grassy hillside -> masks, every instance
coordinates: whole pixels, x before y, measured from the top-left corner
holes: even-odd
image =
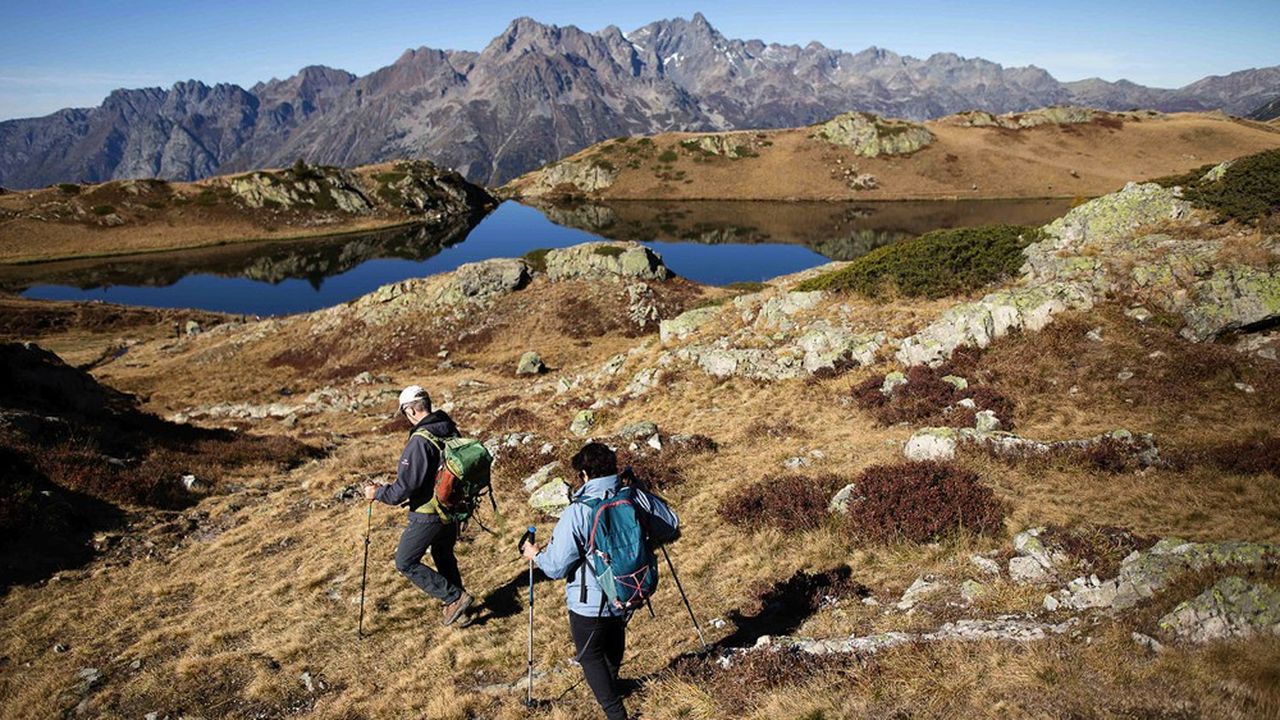
[[[426,161],[403,161],[346,169],[297,163],[285,169],[268,169],[188,183],[143,179],[84,185],[65,183],[38,190],[0,193],[0,264],[171,250],[259,240],[280,240],[366,231],[411,223],[446,224],[462,222],[493,207],[494,201],[484,190],[467,182],[454,171],[439,169]]]
[[[1232,119],[1218,114],[1106,113],[1082,110],[1078,117],[1050,109],[1012,116],[958,115],[916,125],[869,123],[879,139],[867,150],[834,141],[821,127],[703,134],[668,133],[647,138],[621,138],[601,143],[509,183],[502,192],[525,197],[585,197],[606,200],[661,199],[899,200],[904,199],[976,198],[1090,197],[1116,190],[1129,180],[1167,175],[1280,146],[1280,134],[1262,124]],[[891,145],[909,128],[931,135],[933,140],[919,149]]]
[[[513,549],[528,522],[547,533],[553,521],[531,510],[522,479],[582,443],[568,428],[580,410],[596,407],[594,435],[616,444],[681,514],[686,531],[670,550],[715,652],[703,658],[669,575],[654,600],[657,617],[636,614],[622,676],[641,681],[627,703],[646,718],[1063,717],[1268,717],[1280,710],[1280,637],[1265,635],[1200,645],[1160,627],[1161,617],[1230,574],[1273,588],[1280,580],[1272,550],[1258,549],[1257,562],[1237,571],[1209,564],[1173,577],[1136,606],[1106,612],[1046,608],[1045,597],[1079,575],[1113,578],[1130,552],[1151,553],[1158,538],[1280,543],[1279,376],[1267,321],[1219,342],[1192,342],[1179,333],[1197,316],[1182,306],[1157,304],[1160,282],[1202,282],[1194,273],[1126,288],[1146,260],[1178,264],[1212,256],[1211,268],[1272,284],[1280,271],[1280,241],[1273,232],[1189,210],[1159,224],[1116,224],[1125,195],[1078,208],[1070,222],[1111,222],[1099,245],[1047,254],[1064,268],[1101,273],[1122,288],[1086,307],[1053,306],[1051,321],[958,351],[939,368],[915,367],[894,386],[894,347],[991,293],[1028,292],[1055,284],[1028,273],[954,273],[962,282],[893,303],[855,286],[792,293],[798,283],[849,266],[837,264],[748,289],[710,288],[683,281],[611,276],[555,279],[550,271],[508,285],[460,295],[456,274],[400,283],[344,306],[290,318],[222,325],[182,339],[141,334],[124,355],[96,365],[93,376],[163,417],[295,438],[327,453],[290,470],[255,467],[229,471],[199,504],[127,531],[152,540],[148,553],[103,553],[44,582],[13,588],[0,601],[0,713],[7,717],[102,716],[523,718],[527,568]],[[499,444],[496,484],[500,514],[469,530],[458,549],[463,575],[482,605],[475,625],[442,629],[437,610],[391,566],[403,512],[379,506],[373,514],[365,640],[355,634],[366,506],[353,493],[364,479],[389,477],[405,431],[390,418],[399,386],[421,381],[467,432]],[[1140,461],[1121,440],[1009,456],[966,445],[935,471],[906,463],[903,445],[926,426],[969,427],[984,408],[1023,438],[1048,441],[1092,437],[1124,428],[1158,442],[1160,462]],[[595,706],[573,665],[560,584],[537,583],[536,695],[551,702],[531,716],[561,719],[593,716]],[[775,645],[751,651],[763,635],[829,639],[915,637],[963,622],[1000,623],[1012,618],[1041,629],[1020,640],[918,639],[881,650],[816,654]],[[1031,527],[1072,559],[1045,585],[1015,582],[1013,537]],[[794,348],[818,348],[840,328],[897,338],[818,368],[783,362]],[[116,335],[16,323],[5,335],[98,356]],[[827,512],[830,492],[850,482],[884,490],[870,502],[853,496],[849,518]],[[618,435],[627,425],[648,420],[659,427],[660,453]],[[528,349],[542,353],[548,373],[518,378],[515,361]],[[944,588],[907,610],[897,604],[919,578]],[[1201,303],[1204,294],[1168,292],[1168,298]],[[978,582],[980,594],[962,600],[963,582]],[[49,312],[43,303],[22,303],[17,312]],[[1172,196],[1151,185],[1142,191],[1164,203]],[[957,269],[983,263],[951,254]],[[926,245],[950,254],[954,243],[936,240]],[[990,576],[973,555],[999,566]],[[779,376],[761,375],[768,357]]]

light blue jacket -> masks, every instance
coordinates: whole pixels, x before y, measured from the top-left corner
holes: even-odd
[[[619,616],[625,613],[602,601],[602,592],[592,572],[582,566],[583,554],[590,528],[592,512],[588,506],[576,501],[582,498],[603,498],[617,492],[620,486],[617,474],[588,480],[573,496],[574,501],[567,507],[555,526],[550,543],[535,558],[536,565],[548,576],[557,579],[569,576],[565,591],[567,608],[575,614],[588,617]],[[635,494],[637,506],[649,515],[645,520],[653,546],[672,540],[678,533],[679,519],[667,504],[652,494],[637,490]],[[582,586],[584,579],[587,587],[586,602],[582,602]]]

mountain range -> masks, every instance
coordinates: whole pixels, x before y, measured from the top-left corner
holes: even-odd
[[[17,188],[140,177],[191,180],[216,174],[287,165],[295,160],[347,166],[400,158],[425,158],[456,168],[472,181],[495,185],[608,137],[678,130],[699,131],[804,126],[852,109],[924,120],[972,108],[1002,113],[1071,102],[1106,109],[1213,110],[1244,116],[1280,96],[1280,65],[1208,77],[1176,90],[1095,79],[1063,83],[1036,66],[1006,67],[983,59],[940,53],[922,60],[874,47],[853,54],[812,42],[804,47],[725,38],[699,13],[692,18],[658,21],[627,33],[612,25],[595,33],[518,18],[479,52],[422,48],[407,51],[391,64],[364,76],[314,65],[287,79],[260,83],[252,87],[185,81],[171,87],[113,91],[97,108],[60,110],[49,116],[0,122],[0,185]]]

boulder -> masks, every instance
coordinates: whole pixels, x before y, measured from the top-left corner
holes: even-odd
[[[814,127],[813,137],[834,144],[851,148],[855,154],[866,157],[875,157],[883,155],[900,155],[913,153],[931,144],[934,140],[934,135],[922,125],[904,120],[886,119],[866,112],[847,112]]]
[[[904,593],[896,605],[898,610],[907,611],[911,610],[923,599],[940,591],[943,587],[940,583],[925,577],[918,577]]]
[[[833,370],[846,365],[868,366],[875,362],[877,352],[887,341],[887,335],[883,332],[864,334],[856,334],[845,328],[820,320],[809,325],[807,331],[796,341],[796,345],[804,354],[802,366],[810,375],[821,370]]]
[[[1179,639],[1195,643],[1202,643],[1229,638],[1245,638],[1257,635],[1280,635],[1280,589],[1264,583],[1252,583],[1236,575],[1221,580],[1196,598],[1182,603],[1159,620],[1159,628]]]
[[[970,604],[988,592],[988,588],[983,584],[971,579],[968,579],[962,582],[960,589],[960,593],[963,603]]]
[[[904,455],[908,460],[917,461],[948,461],[955,457],[959,440],[958,432],[950,428],[925,428],[917,432],[909,439],[904,448]]]
[[[658,426],[654,423],[650,421],[639,421],[624,425],[618,432],[618,437],[628,440],[633,440],[641,438],[648,438],[658,433]]]
[[[649,280],[665,280],[673,276],[658,254],[646,247],[634,242],[593,242],[548,251],[545,258],[547,275],[552,281],[576,278],[598,279],[631,278]]]
[[[573,434],[580,437],[584,437],[590,434],[594,427],[596,420],[596,414],[593,410],[585,409],[578,412],[571,423],[570,430]]]
[[[596,158],[559,161],[544,168],[538,176],[535,183],[527,192],[533,195],[562,194],[580,194],[591,193],[608,188],[617,180],[617,169],[607,161]]]
[[[719,314],[721,308],[713,306],[689,310],[673,318],[661,321],[660,326],[660,340],[664,344],[682,340],[692,334]]]
[[[856,496],[856,483],[849,483],[836,492],[830,500],[828,508],[832,514],[847,515],[849,511],[849,506]]]
[[[539,488],[544,486],[554,478],[562,466],[559,461],[553,461],[544,465],[522,481],[522,485],[526,491],[532,494]]]
[[[562,478],[555,478],[537,488],[530,496],[529,505],[533,508],[554,517],[558,518],[568,506],[571,500],[571,488]]]
[[[1045,567],[1034,558],[1027,556],[1019,556],[1010,559],[1008,565],[1008,573],[1011,580],[1019,584],[1046,584],[1052,582],[1054,578]]]
[[[523,353],[518,362],[516,370],[516,375],[535,375],[540,374],[546,371],[546,367],[540,355],[534,351],[528,351]]]
[[[904,373],[900,371],[893,371],[886,374],[881,386],[881,393],[887,396],[892,395],[895,389],[900,386],[908,384],[907,380]]]
[[[1190,304],[1182,313],[1187,326],[1180,332],[1184,337],[1199,342],[1213,339],[1224,333],[1252,325],[1268,323],[1280,319],[1280,271],[1271,271],[1245,265],[1236,265],[1217,269],[1207,278],[1196,283],[1193,287]]]

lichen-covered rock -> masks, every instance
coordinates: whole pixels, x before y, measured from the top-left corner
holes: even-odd
[[[673,275],[658,254],[636,242],[592,242],[565,248],[550,250],[545,256],[547,276],[554,281],[575,278],[598,279],[632,278],[654,280],[665,280]]]
[[[573,434],[580,437],[584,437],[590,434],[595,425],[596,419],[596,415],[593,410],[587,409],[578,412],[571,423],[570,430]]]
[[[309,168],[310,174],[301,177],[289,170],[276,172],[260,171],[232,178],[228,186],[232,193],[248,206],[253,208],[276,207],[287,209],[302,206],[323,210],[338,210],[351,214],[363,214],[372,211],[373,205],[361,192],[355,179],[348,171],[330,168]]]
[[[746,135],[736,135],[717,134],[713,135],[705,135],[680,143],[687,149],[696,150],[708,155],[713,155],[733,158],[748,157],[754,154],[754,147],[750,137]]]
[[[570,494],[571,490],[570,486],[561,478],[554,478],[536,489],[530,496],[529,505],[534,509],[558,518],[568,506],[571,500]]]
[[[533,493],[556,477],[560,471],[561,465],[559,461],[551,461],[543,466],[522,481],[522,485],[527,492]]]
[[[528,192],[533,195],[542,195],[567,192],[576,193],[592,193],[610,187],[616,180],[618,172],[609,162],[594,158],[590,159],[567,160],[556,163],[543,169]]]
[[[311,316],[316,331],[340,328],[354,315],[364,322],[374,325],[382,325],[405,313],[437,308],[453,309],[465,304],[485,304],[495,298],[526,287],[532,276],[525,260],[497,258],[463,265],[452,272],[423,278],[417,278],[386,285],[349,303],[317,312]]]
[[[1201,643],[1228,638],[1262,635],[1280,635],[1280,589],[1264,583],[1251,583],[1240,577],[1232,576],[1222,580],[1196,598],[1182,603],[1159,620],[1161,629],[1182,640]]]
[[[1018,584],[1046,584],[1054,581],[1054,575],[1033,557],[1025,556],[1019,556],[1010,559],[1008,565],[1008,573],[1011,580]]]
[[[659,331],[661,342],[665,344],[684,339],[719,315],[720,307],[705,307],[687,311],[673,318],[661,321]]]
[[[1280,319],[1280,271],[1269,271],[1246,265],[1236,265],[1215,270],[1211,276],[1194,285],[1189,306],[1182,313],[1187,326],[1182,330],[1183,336],[1195,341],[1205,341],[1232,330]]]
[[[546,367],[540,355],[535,351],[528,351],[523,353],[518,362],[516,370],[516,375],[537,375],[545,372]]]
[[[802,365],[805,371],[812,374],[824,369],[832,370],[846,364],[862,366],[873,364],[878,351],[887,341],[886,333],[856,334],[846,328],[833,325],[825,321],[818,321],[808,326],[808,331],[797,340],[796,345],[804,354]]]
[[[821,291],[813,291],[805,292],[793,291],[778,294],[763,301],[755,315],[754,326],[760,330],[790,330],[796,326],[793,316],[802,311],[815,308],[825,294]]]
[[[658,433],[659,429],[657,425],[651,421],[643,420],[623,425],[618,431],[618,436],[623,439],[630,440],[644,438],[648,438]]]
[[[1117,577],[1105,581],[1094,578],[1077,578],[1045,600],[1048,606],[1051,598],[1055,605],[1075,610],[1095,608],[1122,610],[1132,607],[1150,597],[1183,574],[1214,568],[1237,569],[1261,568],[1276,562],[1280,555],[1280,547],[1268,544],[1242,542],[1190,543],[1178,538],[1165,538],[1147,550],[1136,552],[1123,560]]]
[[[936,365],[946,360],[959,347],[973,346],[984,348],[1013,330],[1038,331],[1048,324],[1052,316],[1069,309],[1090,309],[1094,303],[1094,294],[1088,286],[1079,283],[1052,282],[1044,284],[990,293],[979,301],[957,305],[944,312],[941,317],[918,333],[901,341],[895,358],[905,366],[923,364]]]
[[[908,611],[912,609],[924,599],[941,591],[944,587],[938,582],[926,577],[919,577],[906,590],[895,607],[899,610]]]
[[[913,434],[904,447],[904,455],[908,460],[917,461],[947,461],[954,458],[959,444],[959,434],[953,428],[925,428]]]
[[[1235,160],[1227,160],[1213,167],[1202,176],[1200,182],[1205,183],[1217,182],[1223,178],[1228,170],[1235,164]]]
[[[815,126],[812,136],[834,144],[850,147],[856,154],[866,157],[909,154],[930,145],[934,140],[933,134],[922,125],[904,120],[886,119],[865,112],[850,112],[839,115],[828,121]]]
[[[831,499],[828,506],[828,510],[834,514],[847,515],[849,510],[849,505],[855,497],[857,487],[855,483],[849,483],[836,492]]]

